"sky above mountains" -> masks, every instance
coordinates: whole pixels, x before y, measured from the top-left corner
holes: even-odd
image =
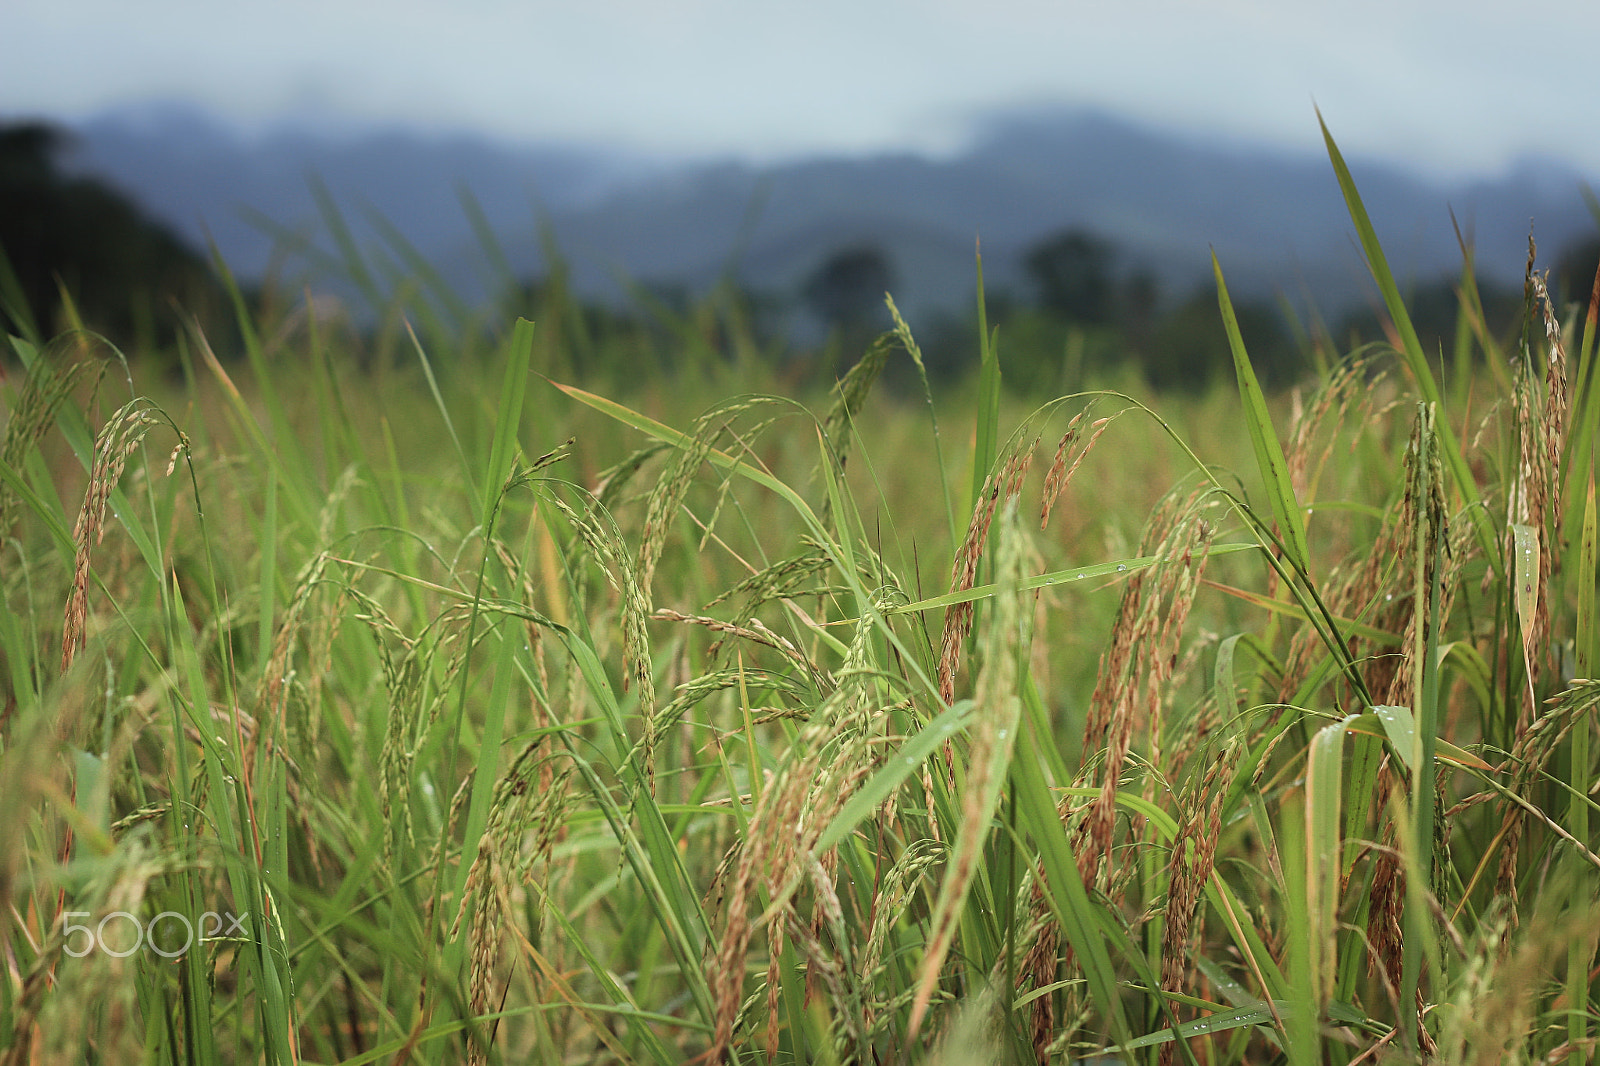
[[[253,130],[293,120],[333,131],[378,123],[441,131],[468,130],[512,142],[549,141],[675,156],[725,155],[762,160],[907,149],[938,154],[959,150],[986,113],[1023,106],[1091,106],[1202,137],[1320,154],[1314,103],[1345,149],[1441,177],[1494,173],[1527,155],[1560,157],[1589,173],[1600,173],[1600,141],[1591,134],[1600,76],[1591,51],[1600,34],[1600,3],[1558,0],[1530,8],[1497,0],[1205,0],[809,0],[590,0],[567,2],[371,0],[141,0],[4,0],[0,19],[8,56],[0,71],[0,116],[40,115],[70,120],[139,102],[190,102]]]

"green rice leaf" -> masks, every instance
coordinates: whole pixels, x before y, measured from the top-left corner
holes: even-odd
[[[1266,407],[1265,399],[1247,354],[1219,262],[1213,252],[1212,261],[1222,318],[1232,353],[1246,424],[1275,519],[1282,533],[1284,547],[1290,562],[1301,575],[1309,575],[1310,570],[1304,520],[1289,477],[1287,463]]]
[[[1328,153],[1371,273],[1402,342],[1401,355],[1425,403],[1442,404],[1440,391],[1374,229],[1349,170],[1319,112],[1318,117]],[[1441,420],[1436,428],[1442,443],[1443,456],[1458,490],[1464,499],[1469,520],[1473,522],[1480,547],[1488,559],[1499,559],[1499,546],[1470,467],[1448,420]]]
[[[510,476],[513,452],[517,445],[533,343],[534,324],[519,317],[510,340],[490,456],[489,466],[482,489],[483,495],[480,518],[487,530],[498,497]]]
[[[1340,844],[1340,817],[1342,802],[1344,740],[1349,724],[1349,718],[1324,727],[1313,736],[1307,760],[1306,787],[1306,894],[1311,970],[1318,1007],[1330,1000],[1336,970],[1338,890],[1342,874],[1342,858]]]

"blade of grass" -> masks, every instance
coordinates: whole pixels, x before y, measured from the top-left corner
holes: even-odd
[[[518,281],[503,246],[488,219],[479,200],[465,180],[456,184],[457,197],[468,220],[480,248],[484,253],[492,271],[492,281],[498,288],[500,295],[512,292]]]
[[[1373,278],[1377,284],[1389,314],[1402,340],[1401,354],[1424,401],[1438,405],[1442,398],[1422,346],[1349,170],[1319,111],[1317,115],[1329,156]],[[1500,560],[1499,543],[1466,458],[1448,420],[1441,420],[1437,427],[1444,459],[1450,469],[1453,480],[1464,501],[1468,520],[1473,522],[1480,548],[1489,560]]]
[[[964,699],[942,713],[899,747],[842,807],[818,838],[815,849],[818,854],[825,853],[841,843],[863,821],[872,815],[890,795],[948,740],[967,727],[972,711],[972,701]]]
[[[308,174],[307,184],[323,221],[341,254],[344,273],[366,298],[373,313],[383,313],[384,300],[380,289],[356,242],[339,206],[324,181],[317,174]]]
[[[1337,963],[1338,891],[1343,871],[1340,841],[1340,818],[1342,803],[1344,737],[1350,723],[1348,718],[1321,728],[1313,737],[1307,759],[1305,818],[1306,845],[1305,854],[1307,945],[1314,998],[1319,1011],[1331,1000]]]
[[[430,360],[411,325],[407,321],[406,331],[422,367],[432,396],[462,465],[467,485],[475,494],[481,491],[485,493],[484,499],[488,498],[488,493],[497,492],[497,488],[492,487],[479,490],[476,486],[476,472],[466,453],[449,412],[449,408],[442,394]]]
[[[1591,461],[1587,477],[1578,570],[1578,601],[1575,656],[1577,677],[1591,677],[1595,636],[1596,594],[1594,575],[1600,550],[1600,525],[1597,521],[1595,477]],[[1574,1050],[1571,1060],[1575,1066],[1586,1066],[1589,1057],[1588,1042],[1590,967],[1593,955],[1592,940],[1581,933],[1569,945],[1566,976],[1567,1004],[1567,1045]],[[1589,843],[1589,802],[1586,792],[1592,786],[1590,730],[1585,724],[1573,731],[1570,747],[1570,783],[1573,790],[1568,803],[1568,822],[1573,835],[1586,847]],[[1579,857],[1574,856],[1569,863],[1576,885],[1588,876]],[[1573,904],[1582,912],[1581,893]]]
[[[975,449],[967,512],[971,513],[977,506],[985,480],[995,464],[999,440],[1000,371],[997,338],[990,333],[987,321],[981,250],[976,253],[978,326],[981,358],[977,400]]]
[[[1212,262],[1220,308],[1233,359],[1246,424],[1274,516],[1283,532],[1284,543],[1291,563],[1300,574],[1310,575],[1310,561],[1303,516],[1289,479],[1287,462],[1273,427],[1264,397],[1246,350],[1218,259],[1213,251]]]
[[[1410,1006],[1416,1001],[1425,960],[1439,978],[1436,956],[1424,953],[1436,940],[1433,915],[1426,902],[1426,892],[1432,888],[1436,871],[1434,860],[1435,803],[1437,784],[1436,756],[1439,727],[1438,627],[1445,534],[1434,500],[1442,495],[1442,487],[1434,485],[1436,455],[1440,445],[1435,421],[1436,404],[1420,404],[1413,436],[1415,485],[1406,491],[1416,500],[1414,525],[1415,563],[1413,587],[1414,604],[1422,616],[1416,624],[1412,660],[1417,708],[1410,811],[1413,824],[1414,848],[1406,856],[1414,864],[1409,871],[1404,919],[1407,934],[1402,947],[1401,1003],[1405,1029],[1409,1040],[1418,1041],[1421,1020]]]
[[[503,486],[511,475],[513,455],[518,446],[518,437],[533,347],[534,323],[518,318],[507,351],[506,367],[499,395],[499,406],[485,481],[480,518],[486,526]]]

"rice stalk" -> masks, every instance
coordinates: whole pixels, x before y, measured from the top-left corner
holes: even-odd
[[[1519,611],[1523,616],[1523,646],[1530,696],[1543,671],[1545,646],[1550,632],[1550,584],[1564,522],[1560,470],[1567,442],[1570,400],[1565,349],[1543,275],[1534,270],[1535,246],[1530,236],[1525,282],[1527,298],[1541,318],[1545,333],[1545,365],[1536,358],[1531,343],[1525,345],[1512,397],[1513,423],[1519,447],[1517,476],[1511,487],[1510,512],[1514,542],[1508,549],[1506,558],[1516,560],[1516,583]],[[1531,699],[1518,723],[1523,728],[1537,711]],[[1531,563],[1531,573],[1520,573]]]
[[[835,399],[822,423],[823,438],[827,443],[823,461],[832,461],[838,471],[843,472],[849,458],[851,442],[854,436],[854,420],[880,375],[895,344],[903,341],[895,332],[881,334],[870,344],[865,353],[835,385],[832,391]],[[819,515],[825,527],[833,527],[832,496],[825,499]]]
[[[1226,744],[1179,802],[1179,830],[1171,845],[1168,869],[1168,887],[1161,951],[1161,988],[1166,993],[1182,994],[1193,975],[1193,943],[1201,934],[1196,922],[1202,891],[1211,876],[1220,839],[1222,806],[1241,758],[1242,744],[1235,740]],[[1158,1058],[1159,1066],[1170,1066],[1176,1060],[1176,1044],[1163,1044]]]
[[[1039,527],[1042,532],[1048,525],[1051,514],[1062,493],[1071,482],[1079,467],[1105,431],[1118,415],[1106,416],[1086,422],[1093,409],[1092,402],[1078,412],[1070,421],[1058,443],[1054,457],[1046,475],[1041,497]],[[1089,435],[1086,441],[1081,440],[1086,430]]]
[[[570,801],[568,785],[572,767],[551,773],[552,756],[540,738],[526,745],[496,782],[486,824],[450,934],[454,938],[466,913],[472,912],[467,935],[471,946],[467,1005],[470,1019],[481,1018],[499,1007],[490,1002],[509,929],[517,927],[518,916],[510,904],[512,896],[531,881],[536,864],[550,865],[553,846],[563,830]],[[486,1036],[474,1025],[467,1047],[467,1062],[477,1064],[486,1063],[497,1022]],[[534,925],[525,936],[532,943],[541,939],[537,916],[543,907],[544,892],[535,893]]]
[[[771,648],[825,688],[832,688],[833,681],[826,671],[786,638],[772,631],[755,619],[746,627],[711,617],[685,615],[679,612],[664,608],[656,611],[651,617],[656,620],[674,622],[701,627],[709,631],[724,634],[755,644]]]
[[[15,403],[11,405],[3,439],[0,443],[0,464],[14,471],[21,471],[29,453],[41,441],[72,392],[86,379],[96,392],[110,364],[100,359],[68,359],[59,357],[37,357],[29,368]],[[0,480],[0,531],[10,531],[13,523],[12,511],[20,501],[9,481]]]
[[[826,571],[833,565],[825,549],[810,538],[804,538],[807,545],[805,550],[771,564],[721,592],[706,604],[707,610],[736,597],[743,597],[736,613],[746,618],[767,603],[806,594],[801,585]]]
[[[973,588],[996,509],[1003,495],[1008,505],[1018,497],[1033,457],[1033,445],[1023,447],[1019,445],[1010,452],[997,474],[992,474],[984,480],[964,538],[956,553],[952,568],[950,592],[964,592]],[[954,700],[955,681],[963,648],[973,626],[974,606],[970,600],[952,605],[946,609],[937,675],[940,696],[948,704]]]
[[[1495,893],[1507,901],[1506,919],[1514,929],[1518,921],[1519,888],[1518,877],[1527,810],[1511,800],[1511,796],[1527,796],[1547,764],[1580,721],[1600,707],[1600,681],[1576,678],[1569,686],[1547,700],[1548,709],[1523,730],[1505,763],[1511,774],[1501,806],[1502,816],[1498,837],[1500,854]]]
[[[95,441],[95,456],[82,506],[74,527],[72,537],[76,550],[72,587],[67,601],[63,625],[61,670],[64,674],[86,642],[87,598],[92,547],[102,542],[110,497],[120,481],[128,460],[141,444],[151,428],[171,422],[149,401],[138,397],[123,406],[102,427]],[[170,473],[179,453],[188,448],[187,438],[179,431],[179,442],[168,468]]]
[[[1159,560],[1153,567],[1132,573],[1125,588],[1108,650],[1103,656],[1085,727],[1083,746],[1084,757],[1101,756],[1099,797],[1091,803],[1077,832],[1077,861],[1084,882],[1107,888],[1105,860],[1113,845],[1116,796],[1134,735],[1141,722],[1149,730],[1158,720],[1161,701],[1176,664],[1181,636],[1198,588],[1216,528],[1201,515],[1209,501],[1209,491],[1201,489],[1180,500],[1170,499],[1166,508],[1153,517],[1145,542],[1155,541],[1146,552]]]
[[[1020,703],[1017,693],[1020,662],[1025,662],[1031,642],[1032,611],[1025,608],[1018,588],[1025,576],[1026,542],[1020,527],[1017,494],[1025,460],[1010,469],[1018,471],[1007,480],[1007,502],[1001,513],[995,564],[997,590],[993,616],[985,632],[970,743],[960,817],[947,872],[941,884],[908,1024],[908,1038],[915,1038],[924,1019],[970,889],[1011,757],[1020,717]]]
[[[861,1039],[867,1028],[864,1003],[835,955],[820,934],[840,918],[829,882],[836,847],[819,854],[816,842],[835,816],[876,767],[874,724],[879,714],[868,640],[884,610],[896,601],[893,590],[879,590],[872,610],[860,619],[834,689],[815,710],[790,747],[779,770],[761,792],[743,837],[724,899],[723,930],[708,968],[716,1023],[705,1061],[715,1062],[730,1048],[744,1005],[745,961],[752,936],[759,924],[783,923],[785,939],[804,955],[846,1016],[835,1018],[852,1040]],[[810,923],[804,921],[794,897],[801,886],[811,884],[816,902]],[[757,894],[763,891],[774,901],[759,922],[750,915]]]

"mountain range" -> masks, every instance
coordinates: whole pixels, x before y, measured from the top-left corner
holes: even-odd
[[[727,275],[750,289],[792,300],[829,254],[857,245],[877,246],[890,261],[895,299],[910,317],[961,310],[973,297],[975,244],[980,241],[989,289],[1022,291],[1024,254],[1035,242],[1066,229],[1090,230],[1115,244],[1121,269],[1149,271],[1172,300],[1208,283],[1214,250],[1236,294],[1309,300],[1327,314],[1371,297],[1348,215],[1327,158],[1164,131],[1098,112],[1047,109],[999,113],[978,125],[964,150],[938,159],[904,153],[757,164],[731,160],[668,159],[571,145],[510,145],[469,134],[435,135],[394,128],[331,133],[289,123],[249,136],[189,106],[145,106],[106,112],[75,123],[70,166],[110,180],[199,248],[212,241],[239,276],[340,285],[326,265],[338,250],[317,196],[323,189],[368,259],[400,275],[412,248],[469,303],[483,303],[500,281],[463,202],[467,189],[517,278],[545,273],[540,227],[562,252],[576,290],[594,299],[620,299],[627,282],[699,292]],[[1560,249],[1595,229],[1584,200],[1585,175],[1557,160],[1524,159],[1498,175],[1450,181],[1429,178],[1381,161],[1351,159],[1351,169],[1398,278],[1424,282],[1459,270],[1461,258],[1451,214],[1474,245],[1480,275],[1512,283],[1521,278],[1530,226],[1548,264]]]

